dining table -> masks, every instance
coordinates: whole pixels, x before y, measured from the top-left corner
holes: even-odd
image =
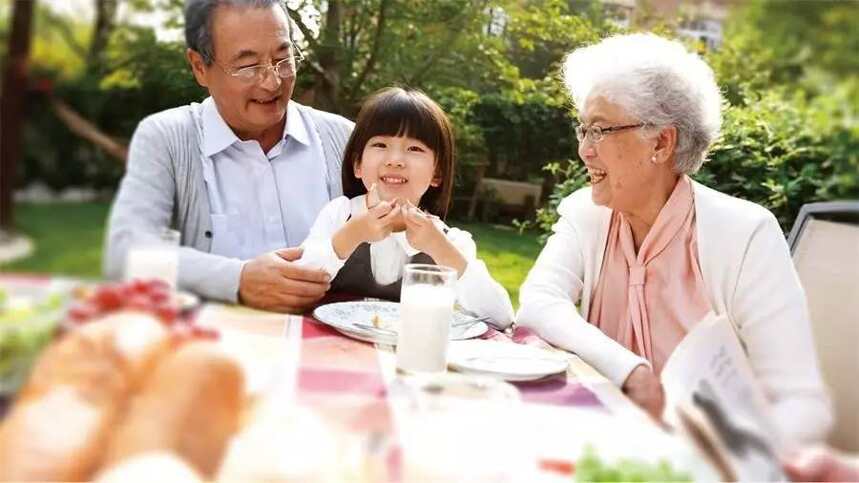
[[[547,481],[571,481],[576,459],[589,446],[610,457],[633,456],[649,460],[666,457],[695,458],[693,449],[652,419],[600,373],[576,355],[552,347],[527,328],[516,327],[504,332],[491,329],[480,337],[488,343],[533,345],[566,357],[569,364],[565,372],[533,381],[498,383],[514,390],[514,397],[506,397],[504,391],[492,391],[492,384],[477,376],[451,374],[454,385],[461,380],[475,380],[490,387],[458,397],[454,387],[451,398],[433,394],[432,377],[410,385],[411,376],[398,372],[394,346],[356,340],[313,318],[312,311],[297,316],[260,311],[233,305],[206,303],[199,315],[199,324],[220,330],[223,345],[245,365],[250,392],[261,394],[278,393],[277,402],[284,407],[301,407],[305,414],[314,414],[335,436],[349,435],[356,445],[381,445],[388,459],[381,477],[377,474],[373,480],[520,481],[537,478]]]
[[[424,375],[402,374],[397,368],[394,346],[357,340],[314,318],[312,309],[303,314],[281,314],[205,300],[195,310],[196,324],[217,330],[222,350],[235,357],[244,372],[248,406],[242,428],[225,455],[220,474],[261,480],[276,475],[307,481],[572,481],[577,460],[586,450],[595,451],[609,459],[630,456],[647,461],[668,460],[689,468],[697,458],[694,448],[650,418],[617,387],[577,355],[554,348],[527,328],[514,326],[503,332],[492,328],[479,337],[488,344],[523,344],[542,348],[569,361],[566,371],[532,381],[505,382],[485,375],[448,373]],[[52,277],[0,275],[0,285],[51,283]],[[320,304],[358,299],[337,293]]]

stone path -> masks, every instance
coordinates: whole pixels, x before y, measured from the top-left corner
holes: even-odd
[[[17,234],[13,234],[0,230],[0,266],[28,256],[32,253],[34,247],[32,241],[25,236]]]

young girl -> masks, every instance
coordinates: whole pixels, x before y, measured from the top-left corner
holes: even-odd
[[[454,146],[451,125],[439,106],[420,91],[388,87],[374,94],[362,107],[353,132],[345,150],[342,171],[343,196],[333,200],[322,209],[303,245],[302,265],[323,268],[332,278],[331,289],[359,295],[399,301],[403,266],[407,263],[433,263],[454,268],[460,275],[456,285],[457,303],[466,310],[483,317],[489,317],[495,326],[504,328],[513,322],[513,310],[508,294],[490,275],[485,264],[476,257],[476,246],[469,232],[446,226],[442,219],[446,216],[452,190],[454,170]]]

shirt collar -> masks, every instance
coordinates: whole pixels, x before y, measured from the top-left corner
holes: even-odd
[[[295,102],[289,101],[287,108],[287,114],[286,127],[284,131],[284,140],[288,135],[303,145],[308,146],[310,145],[310,140],[307,127],[303,118]]]
[[[222,151],[239,140],[233,131],[222,118],[212,97],[208,97],[203,101],[202,106],[203,111],[202,115],[203,127],[203,148],[205,156],[210,157]]]
[[[204,136],[203,147],[205,156],[210,157],[220,152],[240,140],[221,116],[212,97],[208,97],[203,102],[203,132]],[[290,100],[287,109],[287,115],[286,128],[283,135],[284,139],[289,135],[298,142],[306,146],[311,145],[307,127],[296,104]]]

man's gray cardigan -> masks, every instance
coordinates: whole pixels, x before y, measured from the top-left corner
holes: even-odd
[[[158,238],[162,228],[171,227],[181,232],[178,282],[179,288],[192,291],[204,297],[231,302],[237,301],[240,276],[244,260],[211,254],[212,228],[208,193],[203,167],[202,104],[193,104],[163,111],[149,116],[140,122],[131,140],[127,168],[110,213],[103,265],[104,276],[114,279],[120,278],[124,269],[126,253],[130,246]],[[354,124],[343,117],[298,105],[298,111],[309,128],[316,130],[322,143],[328,192],[329,200],[341,195],[341,165],[344,148]]]

